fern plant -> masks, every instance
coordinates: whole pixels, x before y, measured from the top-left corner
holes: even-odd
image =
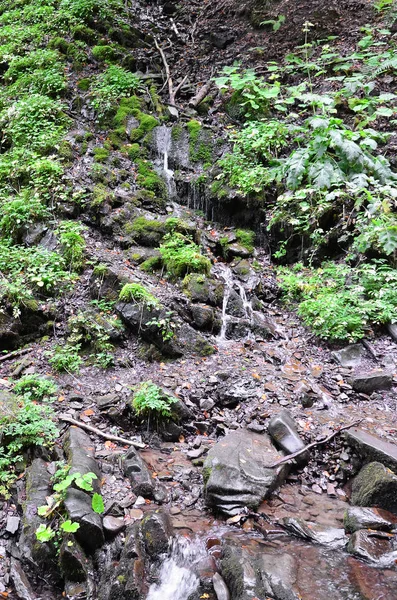
[[[172,414],[172,406],[177,400],[174,398],[165,394],[163,390],[151,381],[148,381],[141,384],[136,390],[133,396],[132,405],[137,415],[148,416],[148,417],[153,416],[159,418],[169,418]]]

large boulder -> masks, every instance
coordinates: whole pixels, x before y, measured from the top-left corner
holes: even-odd
[[[202,274],[197,274],[193,273],[186,276],[183,282],[183,289],[186,295],[190,298],[192,302],[196,302],[215,306],[222,307],[224,292],[224,284],[217,280],[206,276]]]
[[[227,515],[239,514],[246,506],[255,510],[262,500],[269,496],[273,490],[283,483],[289,471],[289,467],[286,463],[275,468],[270,468],[271,464],[280,459],[282,455],[275,449],[267,435],[260,435],[242,428],[229,434],[212,447],[205,461],[203,472],[205,483],[205,493],[207,504]]]
[[[397,445],[380,438],[362,429],[356,428],[352,428],[345,432],[345,437],[347,441],[358,453],[364,462],[368,462],[375,461],[380,462],[391,469],[397,472]]]
[[[101,517],[92,510],[91,497],[86,493],[81,490],[69,488],[66,493],[64,504],[70,520],[79,523],[79,528],[75,534],[76,538],[83,548],[89,552],[93,552],[102,546],[105,541]]]
[[[397,517],[389,512],[381,509],[366,507],[351,506],[346,510],[343,521],[346,532],[351,533],[363,529],[367,529],[383,531],[390,531],[397,528]]]
[[[372,462],[362,468],[359,474],[355,477],[352,487],[351,504],[358,506],[375,506],[392,512],[397,514],[397,476],[382,464],[378,462]]]
[[[391,388],[393,380],[393,375],[389,372],[377,370],[364,374],[358,374],[351,377],[349,381],[355,391],[362,393],[369,394],[375,391],[389,389]]]
[[[79,473],[82,475],[89,473],[93,473],[96,475],[97,479],[92,482],[93,487],[96,492],[99,492],[99,486],[101,475],[99,467],[95,457],[95,452],[94,445],[89,436],[79,427],[71,426],[66,434],[64,442],[64,449],[70,465],[70,474]]]
[[[140,495],[149,498],[153,497],[155,489],[155,482],[146,464],[138,453],[134,448],[130,448],[123,459],[123,467],[125,476],[129,478],[132,490],[136,495]]]

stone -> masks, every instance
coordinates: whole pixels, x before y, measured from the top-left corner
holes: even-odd
[[[214,332],[215,320],[215,312],[213,308],[209,306],[200,304],[193,304],[190,310],[192,317],[193,322],[193,326],[200,330],[205,331]],[[219,321],[218,323],[218,327],[215,327],[216,330],[219,330]]]
[[[183,428],[179,425],[172,421],[166,421],[160,424],[159,423],[158,432],[164,441],[169,442],[179,442],[180,437],[183,433]]]
[[[208,398],[203,398],[205,399],[200,400],[200,409],[204,411],[209,411],[213,409],[215,405],[215,403],[212,399]]]
[[[390,531],[397,527],[397,517],[391,513],[382,509],[352,506],[346,510],[343,521],[346,533],[351,533],[363,529],[367,529],[383,531]]]
[[[359,530],[352,534],[347,545],[347,550],[349,553],[372,562],[379,562],[382,558],[382,566],[386,566],[386,561],[393,565],[397,557],[397,551],[393,552],[392,535],[380,531],[376,532],[368,530]],[[384,555],[390,555],[388,557]]]
[[[10,578],[13,584],[16,594],[17,598],[20,600],[36,600],[37,597],[33,590],[25,573],[20,563],[15,558],[11,558],[10,569]]]
[[[228,32],[214,32],[209,35],[210,42],[217,48],[220,49],[224,49],[230,44],[234,41],[235,37],[234,35]]]
[[[92,567],[80,544],[71,536],[67,536],[62,542],[59,554],[59,564],[63,577],[68,580],[74,582],[82,582],[86,580],[89,567]]]
[[[345,438],[350,446],[356,450],[364,462],[370,462],[375,461],[380,462],[397,473],[397,445],[387,441],[364,430],[359,428],[351,428],[345,432]]]
[[[231,600],[230,593],[225,582],[222,577],[218,572],[213,575],[212,581],[217,600]]]
[[[27,559],[30,563],[35,563],[48,570],[55,566],[55,547],[50,544],[42,544],[37,540],[36,533],[37,528],[42,524],[48,525],[48,521],[37,514],[38,507],[47,504],[46,498],[51,495],[52,490],[50,481],[51,477],[46,464],[42,459],[36,458],[26,470],[26,498],[23,504],[22,532],[19,542],[19,546],[22,556]]]
[[[382,464],[378,462],[372,462],[363,467],[353,481],[352,487],[351,504],[357,506],[375,506],[397,514],[397,476]]]
[[[112,539],[114,537],[120,532],[125,529],[125,523],[122,518],[114,517],[110,515],[106,515],[103,520],[103,527],[105,535],[108,539]]]
[[[352,344],[338,351],[334,351],[332,354],[338,363],[344,368],[354,367],[358,367],[361,363],[366,354],[365,348],[360,344]]]
[[[9,516],[8,518],[7,516],[6,527],[6,531],[12,534],[15,534],[18,530],[20,522],[20,518],[16,516]]]
[[[0,312],[0,350],[12,350],[17,348],[20,342],[20,334],[22,327],[21,321],[19,319],[7,314],[6,312]]]
[[[92,552],[102,546],[104,542],[104,536],[101,519],[99,515],[93,511],[91,504],[91,496],[81,490],[70,488],[67,491],[64,504],[70,520],[78,522],[80,526],[76,532],[75,536],[78,541],[87,551]]]
[[[99,492],[101,475],[97,461],[95,459],[95,450],[94,445],[89,436],[79,427],[71,426],[66,434],[64,442],[64,449],[69,463],[71,467],[70,474],[79,473],[82,475],[92,472],[96,475],[97,479],[93,480],[92,484],[94,491]]]
[[[138,452],[132,447],[131,447],[123,459],[123,466],[124,474],[130,481],[132,490],[135,495],[152,498],[154,493],[155,483],[146,464]]]
[[[216,280],[201,274],[196,274],[192,273],[186,277],[183,282],[183,287],[184,293],[192,300],[190,301],[217,307],[222,307],[224,292],[224,284]]]
[[[140,521],[140,535],[144,545],[147,554],[152,558],[156,558],[161,554],[168,552],[170,541],[173,535],[173,530],[171,521],[167,513],[160,511],[150,513]]]
[[[397,323],[392,323],[394,324],[388,324],[386,327],[388,332],[392,338],[393,340],[397,342]]]
[[[256,392],[256,387],[250,382],[243,380],[238,381],[240,382],[229,383],[225,386],[221,386],[218,388],[219,404],[222,406],[232,406],[242,401],[247,400],[255,396]]]
[[[107,394],[107,395],[95,397],[95,401],[100,411],[105,410],[106,410],[114,406],[118,403],[120,397],[116,394]]]
[[[258,561],[258,569],[266,597],[276,598],[282,600],[298,600],[299,597],[295,592],[293,588],[297,578],[297,563],[295,558],[288,554],[275,555],[263,553]]]
[[[355,391],[366,394],[370,394],[375,391],[390,389],[393,381],[393,377],[391,373],[378,370],[380,371],[375,371],[365,374],[358,374],[351,377],[349,381]]]
[[[268,433],[277,447],[287,454],[291,454],[301,450],[305,447],[305,444],[299,435],[294,421],[288,410],[283,410],[271,418],[268,425]],[[307,451],[295,459],[300,464],[306,464],[309,458],[309,454]]]
[[[205,496],[207,504],[227,515],[232,516],[241,512],[245,506],[254,509],[259,505],[261,501],[269,496],[271,492],[284,482],[290,468],[286,463],[276,468],[269,468],[265,467],[279,459],[280,455],[271,443],[271,439],[266,435],[261,435],[241,428],[229,434],[211,448],[204,463],[203,472],[205,484]]]

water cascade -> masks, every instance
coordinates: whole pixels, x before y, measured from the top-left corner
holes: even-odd
[[[172,542],[169,555],[164,560],[161,566],[159,576],[159,583],[151,585],[147,600],[185,600],[197,590],[200,582],[199,577],[194,570],[196,566],[206,555],[206,549],[203,541],[199,539],[174,538]]]
[[[248,298],[245,286],[242,282],[235,277],[230,267],[223,265],[219,265],[222,269],[220,275],[223,280],[225,285],[222,309],[222,319],[221,330],[218,338],[218,342],[223,342],[227,340],[227,335],[228,323],[231,317],[227,312],[230,297],[232,290],[235,289],[239,294],[242,301],[242,305],[244,312],[244,318],[251,324],[252,324],[254,312],[251,302]]]
[[[169,154],[171,147],[172,138],[171,137],[171,128],[165,126],[161,126],[156,129],[156,147],[159,158],[162,159],[162,172],[167,188],[167,193],[170,200],[174,199],[177,195],[174,177],[174,171],[169,168]]]

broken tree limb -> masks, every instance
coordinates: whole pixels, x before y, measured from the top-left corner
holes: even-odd
[[[280,465],[290,461],[304,453],[310,449],[316,446],[324,444],[328,442],[334,438],[337,434],[352,427],[359,425],[363,419],[360,419],[346,426],[340,427],[326,438],[322,440],[315,442],[310,443],[300,450],[286,456],[272,464],[266,467],[269,468],[274,468]]]
[[[143,443],[139,442],[120,437],[115,435],[106,433],[92,426],[76,420],[66,415],[61,414],[59,417],[60,420],[94,433],[99,436],[105,439],[127,445],[133,446],[137,448],[144,448],[147,446]]]
[[[14,358],[28,353],[32,351],[34,349],[32,348],[27,348],[25,349],[17,350],[0,357],[0,363]]]
[[[197,107],[206,97],[209,93],[213,85],[212,76],[212,72],[210,78],[197,92],[189,101],[189,106],[193,108]]]
[[[166,83],[168,83],[169,97],[169,101],[171,105],[175,105],[175,93],[173,87],[173,83],[168,63],[165,54],[163,50],[159,44],[156,38],[154,38],[155,45],[161,56],[165,71],[166,75]]]

